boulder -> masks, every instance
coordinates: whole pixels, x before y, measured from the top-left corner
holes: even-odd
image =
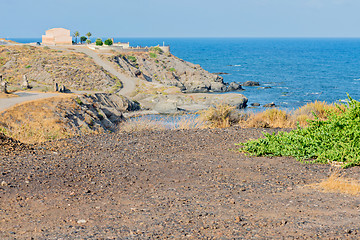
[[[263,107],[275,107],[276,106],[275,103],[271,102],[273,103],[264,104]]]
[[[138,70],[135,70],[134,74],[137,78],[138,77],[143,73],[141,71],[137,69]]]
[[[240,83],[232,82],[231,82],[227,88],[227,91],[233,91],[244,90],[241,85]]]
[[[252,103],[249,105],[256,107],[260,106],[260,104],[258,103]]]
[[[213,92],[224,92],[226,90],[226,86],[223,83],[219,82],[211,82],[210,89]]]
[[[259,82],[251,81],[247,81],[242,84],[244,86],[260,86]]]
[[[22,88],[25,89],[30,89],[29,81],[28,80],[26,75],[23,75],[23,81],[21,85]]]
[[[96,101],[109,108],[113,108],[118,110],[119,111],[135,111],[140,110],[140,104],[137,102],[132,101],[125,97],[117,94],[101,93],[96,93],[92,98],[96,99]]]

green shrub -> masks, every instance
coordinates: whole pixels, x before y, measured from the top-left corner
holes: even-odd
[[[102,46],[103,45],[103,41],[99,38],[95,40],[97,41],[95,42],[96,46]]]
[[[31,65],[27,65],[27,66],[24,67],[26,68],[31,68]]]
[[[137,61],[137,60],[135,56],[134,56],[129,55],[125,57],[131,62],[134,63],[138,62]]]
[[[340,162],[344,168],[357,165],[360,165],[360,102],[353,100],[349,96],[348,105],[344,105],[338,106],[339,111],[329,110],[328,119],[324,120],[317,118],[314,120],[309,120],[309,126],[304,128],[299,127],[291,132],[281,132],[277,134],[265,134],[265,138],[252,141],[242,144],[244,146],[239,151],[247,152],[252,155],[261,156],[292,156],[301,161],[312,159],[312,162],[326,163],[331,162]]]
[[[160,54],[164,53],[163,52],[163,50],[159,47],[150,47],[149,51],[152,52]]]
[[[114,45],[113,44],[113,43],[112,39],[109,39],[105,40],[104,44],[108,46]]]
[[[175,68],[169,68],[170,73],[171,72],[175,72],[176,71]]]
[[[83,105],[83,103],[79,97],[76,97],[75,100],[77,103],[77,104],[82,105]]]
[[[149,56],[152,58],[157,58],[157,57],[156,53],[152,52],[149,52]]]

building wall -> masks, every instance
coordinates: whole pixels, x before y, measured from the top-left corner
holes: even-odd
[[[54,29],[47,30],[45,35],[42,36],[42,43],[45,45],[72,45],[72,38],[70,35],[70,30],[69,30],[62,28],[52,28]]]

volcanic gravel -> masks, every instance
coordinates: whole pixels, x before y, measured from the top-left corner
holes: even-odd
[[[271,132],[279,130],[229,128],[225,129],[187,130],[175,130],[94,135],[47,143],[35,146],[26,146],[1,136],[0,141],[9,141],[9,145],[0,142],[0,239],[195,239],[360,239],[360,201],[359,196],[323,192],[308,186],[328,177],[333,170],[330,165],[305,164],[288,157],[251,157],[239,152],[234,144],[261,137],[264,131]],[[344,175],[360,179],[360,167],[341,170]]]

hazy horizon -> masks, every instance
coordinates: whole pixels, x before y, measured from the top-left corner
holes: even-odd
[[[135,0],[131,1],[119,0],[109,0],[100,4],[94,0],[56,0],[52,1],[44,0],[14,0],[1,2],[2,18],[7,21],[0,29],[0,37],[7,38],[41,38],[47,29],[59,27],[70,29],[72,33],[78,30],[82,36],[89,32],[95,36],[115,36],[119,38],[360,38],[360,31],[358,25],[360,18],[358,11],[360,7],[360,0],[254,0],[250,1],[244,0],[196,0],[171,1],[165,0]]]

